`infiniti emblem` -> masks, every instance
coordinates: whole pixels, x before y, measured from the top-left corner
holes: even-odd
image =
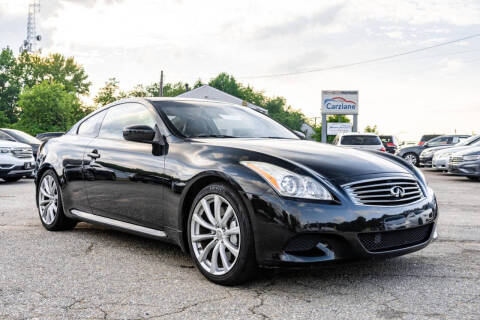
[[[391,195],[396,198],[401,198],[405,195],[405,191],[404,188],[397,186],[395,186],[390,189],[390,191]]]

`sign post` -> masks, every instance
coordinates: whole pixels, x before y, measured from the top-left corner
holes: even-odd
[[[355,133],[358,129],[358,115],[359,111],[358,102],[358,91],[322,91],[322,142],[327,142],[327,135],[331,133],[327,129],[327,115],[353,115],[353,127],[350,127],[350,132],[352,129]],[[348,127],[340,125],[340,127],[336,127],[337,133],[341,133],[338,130],[347,130]],[[340,131],[345,132],[347,131]]]

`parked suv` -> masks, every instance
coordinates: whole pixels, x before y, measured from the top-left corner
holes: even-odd
[[[359,149],[364,149],[381,151],[385,152],[386,150],[382,143],[381,139],[375,134],[371,133],[361,133],[354,132],[350,133],[342,133],[337,135],[334,140],[332,144],[343,147],[349,147]]]
[[[0,137],[0,139],[11,141],[14,141],[29,145],[32,149],[34,157],[36,158],[37,151],[42,141],[34,137],[29,134],[19,130],[3,128],[0,128],[0,133],[4,133]]]
[[[468,135],[445,135],[433,139],[422,145],[414,146],[409,146],[400,149],[394,154],[404,159],[411,164],[416,166],[420,166],[420,154],[426,149],[434,147],[446,146],[450,146],[456,144],[462,140],[471,137]]]
[[[35,161],[32,152],[32,148],[28,145],[16,142],[4,140],[0,140],[0,178],[6,181],[11,182],[17,181],[23,177],[31,177],[35,166]]]
[[[397,151],[398,147],[400,144],[399,140],[394,136],[392,135],[381,135],[379,136],[387,152],[394,154]]]

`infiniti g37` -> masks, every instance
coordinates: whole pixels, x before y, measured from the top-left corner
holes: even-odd
[[[429,188],[422,173],[404,160],[383,152],[348,149],[300,139],[295,133],[268,117],[246,107],[211,101],[187,99],[148,98],[122,100],[103,107],[78,122],[63,136],[51,139],[40,147],[37,160],[36,196],[41,222],[48,231],[73,229],[78,221],[90,222],[173,243],[190,253],[197,267],[206,278],[217,283],[230,285],[249,280],[258,267],[304,267],[343,259],[398,256],[424,248],[436,237],[437,205],[433,191]]]

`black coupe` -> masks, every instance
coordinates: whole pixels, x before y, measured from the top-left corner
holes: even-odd
[[[426,246],[436,237],[437,203],[421,172],[402,159],[386,153],[342,148],[301,139],[290,130],[268,117],[249,108],[211,101],[187,99],[149,98],[123,100],[103,107],[78,122],[63,136],[51,139],[42,145],[37,159],[36,198],[42,224],[49,230],[73,229],[78,221],[96,223],[177,244],[191,255],[199,270],[210,280],[220,284],[231,285],[250,279],[257,267],[288,267],[308,266],[342,259],[397,256],[418,250]]]

